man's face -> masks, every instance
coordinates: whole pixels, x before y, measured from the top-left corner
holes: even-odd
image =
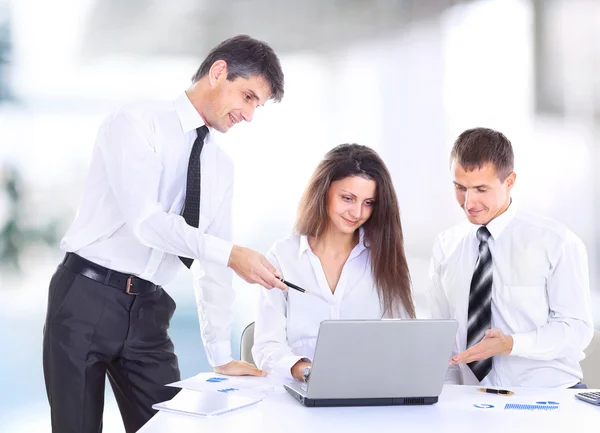
[[[262,105],[270,98],[271,90],[265,79],[261,76],[254,75],[247,78],[238,77],[232,81],[227,80],[227,64],[223,61],[217,61],[211,69],[209,77],[211,88],[204,103],[203,117],[207,124],[222,133],[226,132],[234,125],[243,121],[250,122],[257,107]]]
[[[496,173],[495,167],[491,162],[484,165],[479,169],[471,170],[467,170],[455,161],[452,164],[453,180],[457,200],[470,222],[479,225],[485,225],[502,213],[507,209],[510,203],[510,192],[517,176],[512,171],[503,182],[498,177]]]

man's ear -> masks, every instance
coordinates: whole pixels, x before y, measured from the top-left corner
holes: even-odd
[[[228,73],[228,68],[227,63],[223,60],[216,60],[212,65],[209,71],[208,76],[209,82],[212,88],[220,83],[227,79]]]
[[[513,170],[507,177],[505,181],[508,189],[510,191],[514,185],[516,180],[516,174]]]

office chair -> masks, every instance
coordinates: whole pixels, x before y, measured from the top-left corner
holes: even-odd
[[[583,372],[583,381],[589,388],[600,389],[600,331],[596,330],[592,340],[588,348],[584,351],[586,356],[582,362],[581,360],[581,365]]]
[[[255,325],[253,321],[243,330],[241,335],[240,350],[240,356],[241,360],[254,364],[254,362],[251,351],[254,343],[254,331]]]

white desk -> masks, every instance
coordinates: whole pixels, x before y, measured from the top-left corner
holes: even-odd
[[[495,433],[532,432],[575,432],[579,429],[597,431],[600,425],[600,407],[580,401],[573,396],[582,390],[511,388],[516,394],[510,397],[481,393],[475,387],[446,385],[437,404],[425,406],[347,407],[315,408],[304,407],[288,394],[274,394],[257,404],[225,414],[204,418],[158,412],[138,433],[213,433],[277,433],[300,432],[306,433],[345,432],[383,432],[406,433],[431,432],[454,432],[461,433],[472,432]],[[539,401],[552,401],[560,403],[557,411],[525,411],[505,410],[506,403],[523,403],[534,404]],[[490,404],[494,408],[476,408],[473,404]],[[184,390],[180,392],[196,392]]]

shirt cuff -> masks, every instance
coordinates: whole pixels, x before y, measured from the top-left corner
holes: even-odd
[[[308,358],[300,356],[286,356],[278,361],[274,367],[274,374],[278,377],[289,379],[294,379],[291,372],[291,368],[299,361],[303,360],[307,362],[312,362]]]
[[[203,259],[226,267],[228,266],[229,258],[233,247],[233,243],[212,235],[204,235],[204,255]]]
[[[229,341],[225,342],[213,343],[205,345],[205,350],[209,364],[213,367],[221,366],[233,361],[231,350],[231,345]]]
[[[532,333],[528,333],[512,334],[513,342],[513,346],[512,350],[509,355],[512,356],[526,357],[531,350],[534,344],[534,340],[536,336],[536,332]]]

